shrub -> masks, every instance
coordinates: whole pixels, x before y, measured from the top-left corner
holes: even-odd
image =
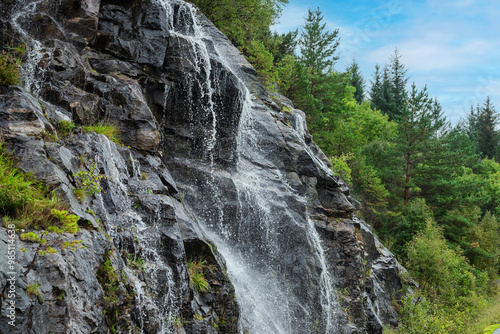
[[[353,155],[350,153],[346,154],[343,154],[339,156],[335,156],[330,158],[330,161],[332,165],[333,169],[334,172],[339,174],[343,181],[344,181],[349,184],[351,184],[352,180],[351,179],[351,169],[349,166],[348,161],[353,158]]]
[[[408,256],[407,267],[411,275],[419,284],[420,290],[402,300],[401,325],[400,333],[463,333],[466,323],[476,317],[478,310],[485,306],[485,300],[483,296],[488,273],[479,271],[470,265],[467,259],[460,250],[454,250],[449,248],[443,236],[442,230],[429,218],[424,229],[417,233],[408,246]]]
[[[71,214],[69,214],[68,211],[64,210],[60,210],[52,209],[52,213],[62,224],[62,231],[69,233],[75,233],[79,231],[80,230],[77,224],[80,218],[81,217]]]
[[[81,200],[82,192],[87,196],[91,196],[98,193],[102,190],[100,183],[101,180],[107,176],[99,173],[97,166],[98,165],[94,162],[89,166],[88,171],[80,171],[72,176],[76,177],[77,187],[78,190],[75,190],[75,196],[80,197]]]
[[[20,235],[20,239],[24,241],[35,243],[39,243],[42,242],[43,238],[42,240],[39,235],[33,232],[27,232],[29,233],[24,233]]]
[[[20,66],[17,60],[11,55],[3,51],[0,55],[0,86],[15,85],[19,84],[21,79],[20,70]]]

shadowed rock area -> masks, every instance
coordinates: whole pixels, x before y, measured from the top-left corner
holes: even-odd
[[[0,87],[0,139],[21,170],[30,173],[56,191],[80,219],[81,230],[75,234],[48,233],[46,243],[58,251],[54,254],[39,255],[42,246],[17,239],[16,327],[8,325],[6,302],[1,305],[0,329],[1,333],[287,333],[382,333],[382,325],[397,325],[397,316],[392,300],[397,298],[403,287],[402,274],[406,272],[372,232],[370,226],[353,214],[359,204],[350,196],[348,187],[330,171],[329,162],[307,131],[304,114],[281,95],[269,96],[258,80],[256,72],[223,35],[197,9],[181,0],[66,0],[60,1],[36,0],[22,5],[13,1],[4,2],[0,16],[4,45],[27,44],[22,86]],[[94,165],[101,176],[102,191],[82,199],[75,197],[78,171],[90,171]],[[121,142],[116,143],[83,127],[98,124],[113,124],[120,129]],[[191,284],[189,268],[193,262],[200,263],[209,288],[204,291]],[[7,287],[8,264],[0,262],[0,287]],[[7,230],[0,227],[0,253],[7,254]],[[26,292],[28,284],[39,284],[40,298]],[[76,128],[64,135],[61,123],[72,121]]]

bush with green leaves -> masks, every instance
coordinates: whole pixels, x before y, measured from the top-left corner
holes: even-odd
[[[86,196],[91,196],[100,192],[101,192],[102,188],[100,184],[101,180],[106,178],[106,175],[100,174],[96,162],[92,162],[89,167],[87,171],[82,170],[77,173],[73,175],[77,184],[77,187],[75,193],[76,197],[82,200]]]
[[[273,56],[266,48],[263,43],[257,40],[252,40],[247,48],[247,52],[249,55],[249,61],[254,67],[257,71],[259,77],[266,87],[269,88],[270,84],[276,81],[276,75],[273,68]]]
[[[479,309],[483,308],[486,304],[485,295],[486,289],[487,273],[479,271],[473,267],[459,249],[451,249],[444,238],[442,230],[429,218],[424,229],[417,233],[408,246],[408,259],[406,265],[411,275],[419,284],[419,290],[403,299],[401,313],[401,326],[400,333],[464,333],[466,324],[475,318]]]

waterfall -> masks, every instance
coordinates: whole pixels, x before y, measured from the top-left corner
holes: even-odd
[[[45,69],[39,66],[40,61],[45,57],[50,57],[51,51],[43,47],[42,43],[31,36],[29,34],[21,25],[20,21],[24,19],[28,20],[25,24],[29,25],[29,22],[34,14],[38,5],[44,0],[36,0],[30,3],[19,2],[20,8],[13,8],[13,14],[11,17],[11,23],[14,28],[20,35],[21,39],[26,45],[26,60],[22,67],[21,72],[23,80],[22,84],[24,88],[35,96],[39,96],[41,92]]]
[[[207,177],[196,200],[187,200],[197,216],[202,230],[215,244],[226,262],[228,274],[235,287],[238,302],[241,307],[241,331],[260,334],[336,333],[340,331],[336,324],[338,308],[320,239],[312,221],[307,218],[307,200],[288,185],[279,167],[268,161],[260,151],[262,143],[257,128],[256,113],[261,113],[262,106],[253,100],[242,79],[238,78],[242,91],[240,95],[242,108],[236,140],[237,163],[234,169],[223,171],[215,167],[213,154],[210,159],[210,173]],[[197,67],[198,73],[212,73],[210,57],[238,77],[238,71],[232,64],[227,50],[218,47],[217,42],[210,46],[214,51],[210,53],[207,45],[210,38],[205,32],[192,5],[166,0],[158,0],[169,14],[173,14],[172,3],[190,9],[182,14],[191,13],[191,17],[185,17],[179,22],[192,22],[192,29],[171,26],[174,35],[180,35],[191,42],[199,57],[197,64],[203,68]],[[236,220],[227,218],[222,183],[229,179],[236,194],[237,212],[234,216]],[[305,126],[300,118],[296,133],[304,149],[325,173],[332,173],[304,142]],[[204,148],[209,155],[217,144],[217,117],[213,101],[205,106],[212,109],[211,143]],[[207,91],[218,88],[218,82],[207,83],[197,82],[190,77],[191,85],[197,85]],[[166,18],[165,22],[172,25],[173,18]],[[256,164],[255,160],[262,161],[263,165]],[[270,123],[274,119],[267,113]],[[211,78],[208,74],[200,77]]]

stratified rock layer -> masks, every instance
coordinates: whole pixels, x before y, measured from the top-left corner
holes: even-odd
[[[6,303],[2,304],[1,333],[108,333],[114,330],[125,333],[244,333],[248,328],[251,333],[381,333],[383,324],[397,325],[397,315],[392,304],[402,288],[400,274],[405,271],[375,237],[368,225],[352,214],[358,205],[342,182],[329,171],[328,160],[315,144],[306,129],[303,113],[282,96],[269,97],[259,82],[255,71],[230,43],[201,13],[181,0],[111,0],[59,1],[37,0],[24,5],[4,1],[0,24],[5,33],[3,44],[25,42],[28,47],[24,86],[33,93],[14,86],[0,88],[0,135],[6,149],[21,168],[56,190],[85,228],[74,235],[48,233],[48,245],[58,250],[57,254],[36,255],[40,245],[17,240],[17,271],[16,327],[8,325]],[[103,178],[102,191],[81,201],[74,196],[79,170],[87,171],[95,164]],[[113,124],[120,128],[122,144],[115,144],[102,134],[84,133],[81,126],[65,137],[61,133],[61,122],[73,121],[76,125]],[[210,288],[200,292],[190,284],[187,262],[201,261]],[[7,254],[6,228],[0,228],[0,253]],[[27,285],[39,283],[40,298],[26,293]],[[1,261],[0,284],[5,287],[9,269]],[[76,239],[86,248],[77,248]],[[287,107],[284,113],[278,105]]]

